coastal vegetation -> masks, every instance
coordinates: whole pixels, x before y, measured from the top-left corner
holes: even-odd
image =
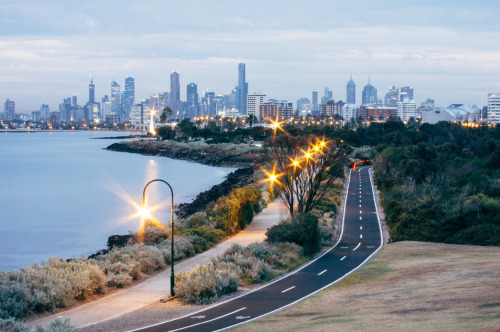
[[[96,295],[104,294],[111,288],[121,288],[127,286],[144,275],[165,268],[170,262],[171,237],[168,228],[153,222],[146,222],[139,235],[133,234],[126,246],[117,246],[90,259],[81,258],[69,260],[53,258],[47,261],[14,271],[0,273],[0,320],[21,319],[30,315],[67,307]],[[185,219],[178,219],[174,244],[174,260],[180,260],[210,248],[223,237],[244,228],[252,219],[255,212],[259,211],[267,204],[258,188],[251,186],[231,190],[227,197],[221,197],[205,212],[195,214]]]

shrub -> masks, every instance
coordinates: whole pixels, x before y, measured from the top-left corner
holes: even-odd
[[[74,332],[75,328],[70,325],[70,319],[65,319],[63,320],[59,318],[56,318],[55,320],[50,323],[48,327],[44,328],[40,326],[37,326],[35,332]]]
[[[309,213],[302,214],[293,215],[290,221],[283,221],[269,229],[266,233],[268,241],[272,243],[281,242],[291,242],[300,245],[303,249],[305,255],[310,255],[319,251],[321,247],[321,237],[317,217]]]
[[[233,263],[220,263],[216,264],[210,263],[202,266],[198,266],[193,270],[179,274],[176,278],[176,282],[175,291],[178,297],[185,303],[204,304],[210,303],[215,301],[223,295],[231,293],[236,291],[239,285],[239,275],[237,266]]]
[[[5,332],[29,332],[29,329],[30,330],[28,326],[22,323],[15,320],[16,319],[10,318],[4,319],[0,318],[0,331]]]
[[[202,252],[208,249],[218,242],[224,235],[223,231],[206,225],[198,227],[186,229],[182,232],[183,236],[191,237],[190,238],[193,245],[194,249],[197,253]]]

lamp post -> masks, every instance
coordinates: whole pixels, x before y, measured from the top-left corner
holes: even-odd
[[[174,271],[174,214],[173,210],[174,204],[174,197],[173,190],[169,183],[163,180],[159,179],[154,179],[146,184],[143,191],[143,209],[145,209],[145,202],[146,204],[145,196],[147,187],[152,183],[157,181],[165,183],[170,188],[171,194],[171,272],[170,293],[171,297],[175,296],[174,291],[175,278]]]

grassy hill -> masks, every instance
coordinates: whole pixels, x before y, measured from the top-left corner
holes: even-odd
[[[235,331],[421,331],[428,330],[451,331],[500,331],[500,248],[416,242],[396,242],[388,245],[365,266],[342,281],[307,300],[279,313],[240,327]]]

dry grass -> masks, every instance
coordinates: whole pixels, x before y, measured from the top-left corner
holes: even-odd
[[[342,281],[309,299],[291,308],[277,314],[237,328],[237,331],[406,331],[500,331],[500,247],[463,246],[416,242],[399,242],[388,245],[365,266]]]

